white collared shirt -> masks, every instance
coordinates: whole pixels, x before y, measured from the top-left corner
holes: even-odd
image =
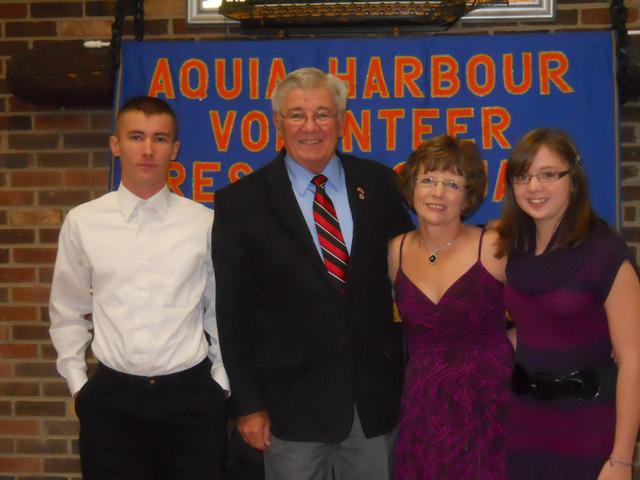
[[[208,355],[212,362],[212,376],[225,390],[230,388],[221,358],[215,314],[215,282],[211,256],[211,232],[214,214],[211,209],[171,193],[166,187],[147,200],[139,199],[121,184],[118,190],[72,209],[66,217],[61,230],[50,300],[51,338],[58,353],[57,366],[59,372],[67,381],[72,395],[87,381],[85,352],[89,342],[97,359],[112,369],[134,375],[154,376],[178,372],[196,365]],[[205,331],[210,335],[211,346],[206,342]]]

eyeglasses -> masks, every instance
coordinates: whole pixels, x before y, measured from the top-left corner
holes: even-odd
[[[515,175],[512,179],[513,184],[521,185],[530,183],[531,179],[535,177],[540,183],[549,183],[557,181],[565,176],[570,173],[570,170],[559,171],[553,170],[545,170],[534,174],[525,174]]]
[[[457,192],[466,186],[464,185],[460,185],[456,182],[452,180],[438,180],[432,177],[423,177],[417,181],[418,186],[430,189],[435,188],[438,184],[442,184],[445,190],[452,192]]]
[[[319,110],[310,115],[316,124],[321,125],[325,125],[327,124],[338,116],[339,114],[328,111],[323,110]],[[281,117],[285,119],[292,124],[301,126],[301,125],[305,124],[309,116],[305,113],[301,111],[294,111],[285,114],[281,113]]]

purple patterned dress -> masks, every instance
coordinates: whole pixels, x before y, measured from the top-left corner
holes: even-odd
[[[507,283],[505,289],[505,304],[515,323],[518,338],[515,360],[529,373],[543,372],[558,376],[588,368],[598,371],[602,382],[599,394],[594,399],[582,400],[574,398],[538,400],[529,395],[513,395],[510,403],[507,441],[508,447],[508,478],[514,480],[595,480],[612,448],[615,422],[615,366],[611,358],[612,349],[604,303],[622,262],[631,258],[629,249],[615,233],[602,228],[579,247],[559,249],[539,255],[515,254],[510,257],[507,267]]]
[[[506,337],[502,284],[489,274],[480,261],[480,247],[478,253],[478,261],[447,290],[437,305],[420,291],[402,271],[402,245],[400,251],[400,266],[395,283],[396,302],[403,322],[409,352],[396,449],[395,480],[501,480],[505,478],[505,447],[504,443],[508,384],[512,366],[512,349]]]

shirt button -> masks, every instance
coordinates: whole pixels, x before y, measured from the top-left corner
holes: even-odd
[[[154,385],[156,384],[156,380],[154,378],[150,378],[152,379],[149,379],[149,383],[150,385]]]

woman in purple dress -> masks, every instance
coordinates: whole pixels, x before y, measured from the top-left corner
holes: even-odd
[[[504,426],[513,351],[506,336],[503,300],[504,261],[495,257],[496,232],[462,224],[461,218],[470,215],[482,200],[486,183],[486,176],[475,146],[443,135],[426,141],[410,156],[400,176],[401,189],[409,206],[417,213],[419,229],[392,239],[389,248],[389,270],[408,345],[408,360],[396,449],[395,480],[501,480],[505,478]]]
[[[508,255],[505,304],[516,326],[517,341],[508,426],[508,478],[515,480],[631,480],[633,454],[640,420],[640,285],[629,250],[621,239],[596,216],[589,204],[585,174],[575,147],[565,134],[552,129],[538,129],[526,134],[510,154],[506,174],[507,184],[500,230],[501,236],[499,254]],[[612,360],[613,350],[617,364]]]

